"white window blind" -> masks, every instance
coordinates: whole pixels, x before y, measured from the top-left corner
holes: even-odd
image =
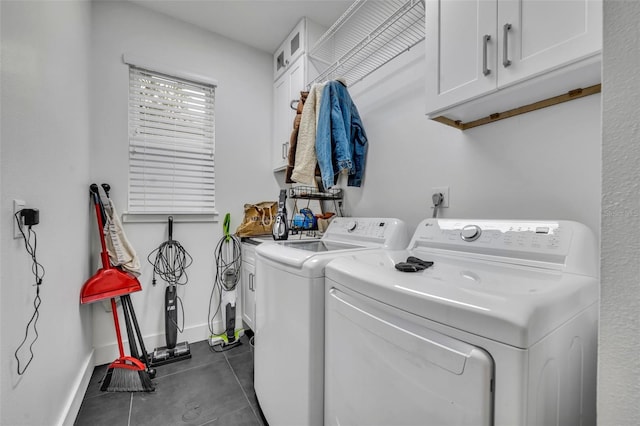
[[[215,213],[215,178],[214,161],[215,131],[215,86],[193,82],[130,66],[129,105],[129,213],[164,213],[207,214]]]

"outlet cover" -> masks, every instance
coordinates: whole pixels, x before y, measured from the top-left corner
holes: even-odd
[[[26,206],[26,202],[23,200],[13,199],[13,216],[11,219],[13,223],[13,228],[14,232],[13,239],[19,239],[23,238],[18,224],[15,217],[16,213],[21,210]],[[23,218],[19,216],[18,219],[23,225]]]

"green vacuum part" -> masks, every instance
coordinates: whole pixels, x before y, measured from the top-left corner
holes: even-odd
[[[215,335],[210,335],[210,341],[212,346],[222,343],[224,345],[230,345],[229,339],[226,333]],[[238,342],[240,337],[244,334],[244,329],[239,329],[234,331],[234,340],[231,344]]]

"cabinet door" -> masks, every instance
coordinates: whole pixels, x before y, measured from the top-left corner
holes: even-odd
[[[300,99],[300,91],[305,89],[305,56],[303,55],[296,60],[274,84],[274,132],[272,144],[272,162],[274,170],[282,170],[287,164],[290,137],[293,129],[293,124],[296,112],[291,106],[292,101]]]
[[[427,114],[477,97],[496,90],[496,74],[498,41],[496,35],[497,0],[426,0],[426,36]]]
[[[241,290],[242,310],[242,317],[243,321],[250,329],[254,330],[255,306],[255,265],[247,262],[242,262],[241,280],[242,286]]]
[[[600,52],[602,44],[602,0],[500,0],[498,8],[498,37],[500,41],[498,83],[499,87],[584,59]]]
[[[306,19],[302,18],[296,26],[275,52],[273,58],[274,79],[276,79],[305,51],[306,35]]]
[[[274,169],[279,170],[286,166],[286,149],[289,142],[291,121],[289,112],[290,108],[288,104],[289,101],[290,87],[288,75],[285,72],[274,84],[273,127],[272,150],[272,165]]]
[[[292,63],[302,54],[304,50],[305,24],[305,18],[303,18],[289,35],[286,40],[286,45],[285,49],[287,49],[289,54],[290,62]]]

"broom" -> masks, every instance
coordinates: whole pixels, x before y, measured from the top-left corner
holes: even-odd
[[[84,285],[81,294],[81,303],[87,303],[100,299],[107,295],[111,296],[111,304],[119,352],[119,358],[110,364],[101,385],[101,391],[122,392],[151,391],[155,389],[145,365],[136,358],[124,355],[123,345],[117,311],[115,296],[122,296],[141,289],[139,282],[136,278],[111,266],[106,247],[103,223],[103,208],[97,185],[93,183],[90,188],[95,207],[101,245],[102,269]]]
[[[119,358],[110,364],[101,385],[101,391],[116,392],[136,392],[140,391],[149,392],[156,389],[152,382],[146,367],[139,359],[129,356],[125,356],[122,342],[115,298],[111,298],[111,304],[116,332],[119,352]]]

